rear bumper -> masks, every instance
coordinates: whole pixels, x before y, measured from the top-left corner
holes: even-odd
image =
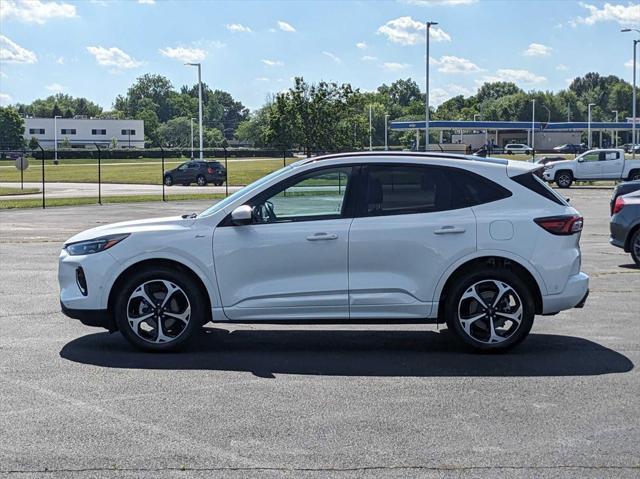
[[[543,296],[543,314],[553,314],[558,312],[576,307],[580,308],[584,306],[589,290],[589,276],[582,272],[571,276],[567,282],[563,291],[558,294]]]
[[[79,320],[83,325],[94,327],[100,327],[112,331],[116,330],[115,324],[108,310],[98,310],[72,309],[68,308],[61,302],[60,302],[62,313],[71,318]]]

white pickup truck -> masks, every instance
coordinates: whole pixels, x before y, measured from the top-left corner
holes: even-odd
[[[635,180],[640,179],[640,160],[631,160],[625,159],[624,149],[596,149],[588,151],[571,160],[557,161],[546,164],[543,174],[544,179],[549,182],[555,181],[559,188],[569,188],[574,181],[626,180]]]

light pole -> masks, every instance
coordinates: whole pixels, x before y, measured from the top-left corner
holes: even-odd
[[[615,118],[616,128],[614,131],[614,148],[617,148],[618,138],[617,126],[618,120],[618,113],[620,113],[616,110],[612,110],[613,113],[615,113]]]
[[[388,149],[388,122],[389,114],[385,114],[385,151],[389,150]]]
[[[203,126],[202,124],[203,120],[202,97],[201,67],[201,63],[185,63],[185,65],[190,66],[196,66],[198,70],[198,87],[199,109],[199,149],[200,151],[199,156],[200,160],[203,160]]]
[[[591,149],[592,145],[592,140],[591,135],[592,137],[591,130],[591,107],[595,105],[595,103],[589,103],[588,106],[588,148]]]
[[[194,118],[190,118],[191,138],[190,136],[191,142],[191,159],[193,162],[194,156],[194,145],[193,128],[193,124]]]
[[[633,39],[633,61],[632,65],[633,71],[633,79],[632,102],[632,159],[635,159],[636,131],[636,119],[637,121],[636,112],[636,77],[637,69],[636,58],[637,44],[640,43],[640,40]],[[626,28],[621,30],[621,32],[630,32],[634,31],[640,34],[640,30],[636,29]]]
[[[55,115],[54,118],[54,164],[58,164],[58,156],[57,137],[57,120],[58,118],[62,118],[63,117],[59,115]]]
[[[438,25],[438,22],[426,22],[426,57],[425,64],[426,62],[425,95],[425,153],[429,148],[429,66],[430,44],[430,35],[429,35],[431,26]]]
[[[570,113],[571,115],[570,107],[570,103],[567,103],[567,122],[570,122]]]
[[[369,109],[369,149],[371,152],[372,148],[372,107],[370,104]]]
[[[531,133],[531,147],[534,153],[535,153],[535,104],[536,100],[532,98],[532,112]]]

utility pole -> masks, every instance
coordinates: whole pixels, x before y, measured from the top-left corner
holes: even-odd
[[[532,98],[532,113],[531,134],[531,147],[535,154],[535,104],[536,100]]]
[[[425,153],[429,148],[429,66],[430,44],[430,35],[429,35],[431,26],[439,25],[437,22],[433,22],[427,21],[425,33],[426,37],[426,61],[425,59],[426,67],[425,90]]]
[[[615,114],[615,118],[616,128],[614,131],[614,148],[617,148],[618,140],[618,132],[617,128],[618,118],[618,113],[620,113],[616,110],[612,110]]]
[[[369,108],[369,150],[372,151],[372,105],[370,105]]]
[[[633,61],[632,65],[633,71],[633,79],[632,102],[632,159],[636,159],[636,123],[637,119],[636,106],[637,102],[636,95],[636,85],[637,65],[636,61],[637,57],[637,46],[640,41],[633,39]],[[640,33],[640,30],[636,29],[626,28],[621,30],[621,32],[635,32]]]
[[[58,154],[57,135],[57,119],[62,117],[58,115],[55,115],[54,118],[54,164],[58,165]]]
[[[193,128],[193,124],[194,118],[190,118],[190,127],[191,131],[190,135],[191,149],[191,159],[193,162],[194,156],[194,145]]]
[[[388,149],[388,122],[389,114],[385,114],[385,151],[389,150]]]
[[[589,103],[588,106],[588,147],[590,150],[592,146],[591,121],[591,107],[595,105],[595,103]]]

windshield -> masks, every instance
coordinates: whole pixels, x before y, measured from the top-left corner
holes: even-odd
[[[200,218],[209,216],[225,208],[232,203],[245,194],[276,177],[277,177],[288,171],[294,167],[295,163],[294,163],[273,172],[240,189],[229,196],[213,205],[198,215]]]

